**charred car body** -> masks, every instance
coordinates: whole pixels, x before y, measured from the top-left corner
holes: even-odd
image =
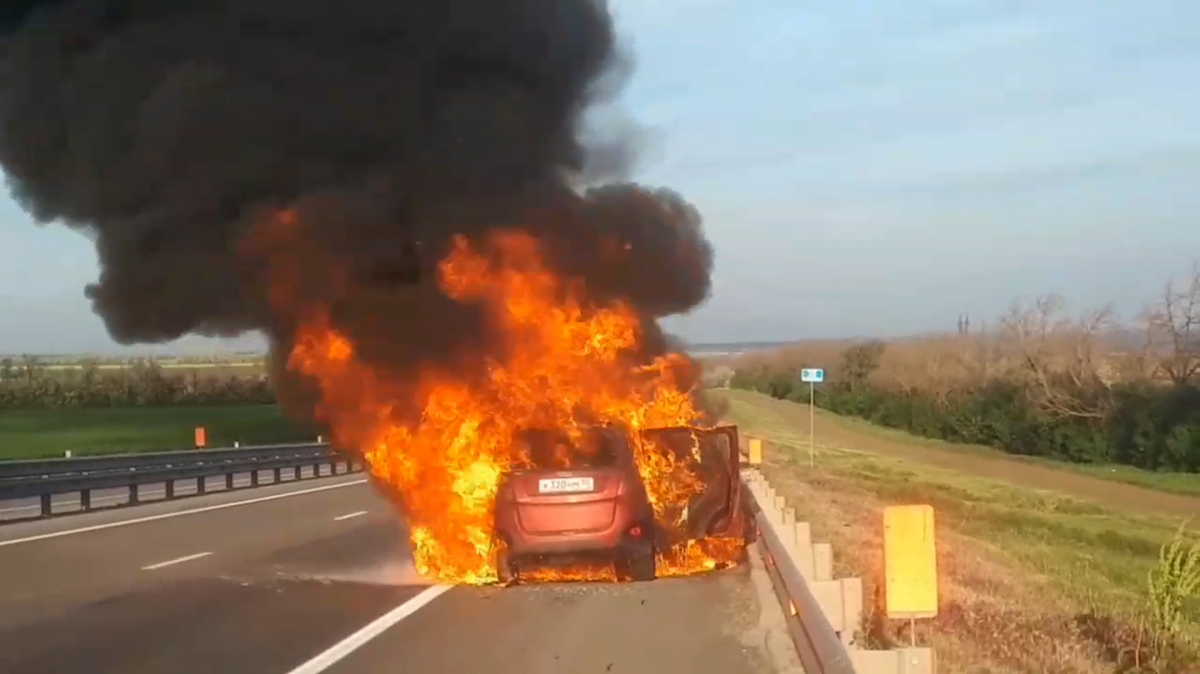
[[[502,584],[518,580],[522,569],[573,563],[582,559],[610,561],[619,580],[652,580],[657,576],[656,555],[673,547],[709,537],[744,537],[748,530],[738,471],[739,462],[736,426],[705,429],[682,427],[643,430],[639,437],[657,450],[670,452],[702,481],[702,488],[676,511],[656,515],[637,467],[634,450],[625,434],[610,428],[591,429],[577,446],[559,431],[532,431],[525,437],[530,457],[530,466],[506,473],[499,486],[495,508],[495,550],[498,579]],[[663,519],[680,525],[664,527]]]

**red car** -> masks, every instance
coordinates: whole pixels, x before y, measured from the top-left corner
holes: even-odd
[[[526,439],[532,466],[505,474],[500,483],[495,507],[496,561],[499,581],[505,584],[519,579],[521,569],[590,560],[611,562],[619,580],[653,580],[656,575],[656,553],[665,546],[675,544],[656,520],[626,436],[614,429],[596,427],[586,434],[580,446],[574,446],[564,433],[542,430],[529,432]],[[680,533],[692,539],[713,535],[741,536],[744,523],[738,468],[736,427],[701,430],[685,428],[653,429],[642,433],[665,450],[687,458],[693,470],[704,480],[707,489],[689,500],[686,531]]]

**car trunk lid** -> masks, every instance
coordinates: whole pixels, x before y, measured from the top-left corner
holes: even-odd
[[[517,518],[523,530],[537,534],[563,533],[599,531],[610,527],[615,517],[621,475],[614,469],[582,469],[564,470],[536,469],[514,473],[510,478],[509,483],[516,505]]]

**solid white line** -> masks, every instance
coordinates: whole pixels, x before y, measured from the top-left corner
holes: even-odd
[[[315,657],[292,670],[287,674],[320,674],[386,630],[431,602],[452,587],[447,585],[436,585],[428,588],[362,628]]]
[[[113,528],[224,509],[292,497],[367,483],[367,478],[352,481],[271,495],[267,496],[197,508],[96,525],[69,530],[53,532],[8,540],[0,540],[0,547]]]
[[[142,570],[149,571],[158,569],[177,564],[198,559],[212,555],[212,552],[202,552],[195,554],[142,567]]]
[[[340,516],[334,518],[334,521],[342,521],[367,514],[367,511],[358,511]]]

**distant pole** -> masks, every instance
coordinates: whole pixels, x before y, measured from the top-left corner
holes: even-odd
[[[815,382],[809,380],[810,388],[810,440],[809,457],[810,468],[815,467]]]

